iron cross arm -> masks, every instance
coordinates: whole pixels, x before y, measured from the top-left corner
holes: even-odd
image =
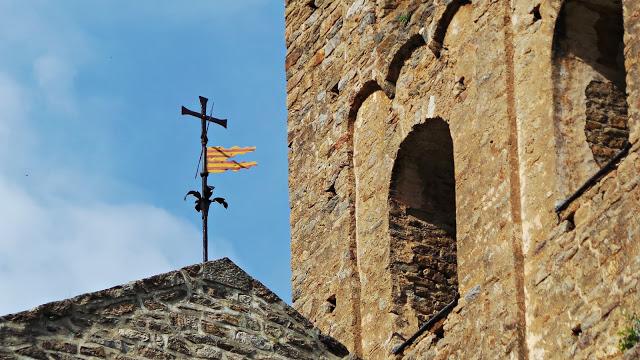
[[[206,110],[200,113],[190,110],[182,105],[181,112],[182,115],[190,115],[203,120],[207,121],[212,122],[225,128],[227,128],[227,119],[220,119],[206,115]],[[206,109],[206,104],[208,99],[201,96],[200,101],[203,109]]]

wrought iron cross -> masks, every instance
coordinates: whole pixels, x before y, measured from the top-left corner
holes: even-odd
[[[214,187],[208,185],[207,158],[206,154],[208,141],[207,132],[207,121],[221,126],[227,128],[227,119],[218,119],[207,115],[206,111],[208,99],[204,97],[200,96],[201,112],[199,113],[190,110],[182,105],[181,114],[193,116],[201,119],[201,138],[203,165],[202,170],[200,174],[202,179],[202,192],[194,191],[189,191],[185,197],[191,195],[196,198],[196,204],[195,209],[201,213],[203,224],[203,262],[208,262],[208,215],[210,204],[215,201],[226,208],[229,206],[223,198],[212,198]]]

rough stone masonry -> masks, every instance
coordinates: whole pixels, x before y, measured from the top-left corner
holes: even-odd
[[[43,305],[33,310],[0,317],[0,359],[193,359],[339,359],[349,354],[341,344],[317,331],[309,322],[270,291],[227,259],[223,259],[190,267],[94,293],[82,295],[75,298]]]
[[[323,331],[344,343],[355,354],[365,359],[568,359],[608,359],[622,356],[616,345],[626,312],[640,312],[640,201],[639,115],[640,0],[286,0],[286,56],[293,285],[293,306]],[[390,352],[408,339],[435,312],[457,292],[461,299],[440,330],[429,331],[397,356]],[[559,214],[554,209],[629,145],[632,149]]]
[[[638,359],[639,347],[622,354],[617,348],[618,333],[626,324],[624,313],[640,312],[640,125],[639,116],[640,0],[286,0],[287,89],[293,284],[293,301],[298,313],[227,260],[208,263],[0,318],[0,359],[138,359],[208,358],[213,359],[333,359],[342,357],[376,359]],[[411,343],[406,343],[432,315],[458,296],[457,306],[443,319]],[[556,211],[557,205],[575,193],[574,200]]]

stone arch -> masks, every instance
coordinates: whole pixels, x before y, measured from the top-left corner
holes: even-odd
[[[426,45],[423,37],[419,33],[412,36],[401,46],[398,49],[395,53],[388,67],[386,79],[384,79],[395,86],[401,71],[405,63],[412,55],[415,50],[420,47]]]
[[[436,20],[431,27],[428,35],[426,41],[429,48],[433,53],[436,58],[440,57],[444,42],[445,37],[450,24],[460,7],[472,3],[468,0],[453,0],[449,2],[437,13]]]
[[[443,15],[453,17],[453,15],[458,8],[450,3],[440,7],[443,9],[434,11],[432,5],[425,6],[425,4],[408,8],[404,14],[410,14],[412,25],[409,26],[410,30],[392,39],[394,43],[391,49],[385,57],[383,61],[382,67],[386,68],[386,74],[384,79],[380,78],[380,83],[389,98],[393,98],[395,94],[395,87],[405,62],[410,59],[416,49],[426,45],[430,39],[429,35],[425,35],[424,29],[420,29],[427,20],[432,18],[441,19]],[[453,4],[461,0],[453,0]],[[439,19],[434,22],[439,25]],[[451,19],[447,21],[447,26]],[[453,14],[450,13],[453,8]]]
[[[449,2],[435,14],[435,20],[428,34],[426,34],[422,31],[411,36],[394,51],[388,66],[385,82],[394,87],[405,63],[411,57],[415,50],[423,46],[427,45],[437,59],[439,59],[448,27],[461,6],[471,3],[467,0],[454,0]],[[390,92],[385,90],[388,96]]]
[[[357,116],[357,114],[365,100],[371,95],[377,91],[382,90],[382,87],[374,80],[370,80],[363,83],[363,84],[356,93],[354,93],[350,102],[350,106],[348,115],[349,129],[352,130],[353,124]]]
[[[588,178],[602,167],[627,145],[629,137],[626,73],[624,58],[624,28],[622,0],[567,0],[562,3],[556,22],[552,47],[554,123],[558,157],[558,171],[560,193],[565,196],[574,191]]]
[[[440,118],[433,118],[420,125],[416,125],[401,143],[392,170],[388,199],[389,205],[390,265],[392,277],[392,301],[394,305],[393,312],[397,314],[397,332],[406,333],[402,328],[417,330],[415,323],[420,326],[457,297],[458,291],[456,233],[456,208],[453,142],[448,124]]]

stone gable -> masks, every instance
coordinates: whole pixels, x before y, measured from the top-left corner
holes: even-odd
[[[182,359],[192,358],[207,359],[338,359],[347,355],[346,349],[336,341],[319,333],[309,322],[260,283],[253,279],[231,261],[225,258],[156,276],[98,292],[40,306],[32,310],[0,317],[0,359]]]

